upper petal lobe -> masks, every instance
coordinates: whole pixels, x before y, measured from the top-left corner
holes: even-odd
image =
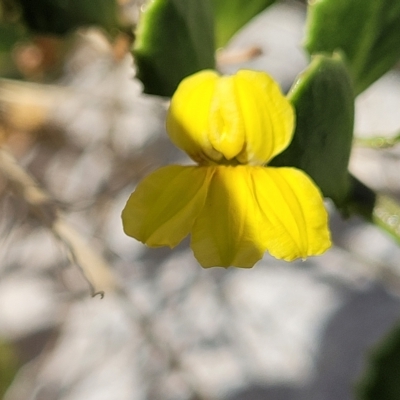
[[[231,76],[219,76],[215,71],[207,70],[197,73],[184,79],[179,86],[172,98],[167,118],[167,130],[172,141],[179,147],[188,153],[198,163],[212,164],[216,163],[225,164],[231,159],[242,164],[263,165],[287,147],[292,138],[294,126],[294,113],[293,108],[287,98],[282,94],[278,85],[272,78],[265,73],[258,71],[242,70]]]
[[[211,158],[217,160],[223,156],[218,151],[214,150],[209,140],[208,136],[210,129],[210,123],[209,119],[210,115],[211,104],[213,100],[217,82],[220,78],[216,71],[206,70],[188,77],[181,82],[171,101],[167,116],[166,128],[171,141],[178,147],[185,151],[194,161],[201,163],[204,158]]]
[[[235,83],[237,101],[246,134],[246,149],[237,157],[240,162],[255,165],[261,165],[266,163],[276,155],[280,153],[288,146],[292,139],[294,128],[294,113],[293,108],[288,100],[282,93],[278,85],[270,76],[263,72],[247,70],[240,70],[237,74],[232,77]]]

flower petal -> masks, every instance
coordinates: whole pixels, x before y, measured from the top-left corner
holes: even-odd
[[[253,266],[263,255],[265,251],[265,246],[260,240],[260,226],[258,205],[255,201],[249,171],[255,167],[243,166],[216,166],[210,185],[206,202],[193,227],[191,245],[194,255],[203,267],[220,266],[224,267],[233,266],[249,268]]]
[[[122,213],[123,224],[125,233],[152,247],[163,246],[175,247],[189,233],[196,218],[203,206],[207,195],[207,191],[213,170],[205,167],[179,166],[174,165],[162,168],[154,172],[139,183],[136,189],[131,195]]]
[[[215,171],[211,180],[206,201],[193,226],[191,246],[195,256],[203,267],[221,266],[252,267],[263,255],[267,249],[274,257],[288,261],[322,253],[331,245],[327,221],[327,215],[319,190],[303,172],[292,168],[267,168],[259,166],[214,166]]]
[[[167,117],[166,127],[171,141],[178,147],[185,151],[191,158],[197,162],[202,162],[206,156],[216,160],[222,158],[221,154],[213,149],[208,137],[209,131],[209,120],[211,104],[214,95],[217,82],[220,78],[216,72],[211,70],[205,70],[185,78],[180,84],[172,98]]]
[[[232,78],[234,79],[238,104],[238,110],[240,110],[246,133],[246,149],[236,158],[243,163],[249,163],[255,165],[265,164],[276,155],[283,151],[290,143],[293,135],[294,127],[294,113],[293,108],[288,100],[282,93],[278,85],[270,76],[263,72],[246,70],[240,70]]]
[[[237,94],[235,88],[235,82],[232,76],[220,77],[217,82],[211,106],[209,118],[209,139],[214,149],[221,153],[228,161],[237,156],[244,149],[246,135],[244,123],[239,107],[240,105],[237,98]]]
[[[277,258],[289,261],[299,258],[321,254],[331,246],[330,235],[328,227],[328,217],[324,206],[322,197],[318,189],[308,176],[302,171],[292,168],[265,168],[259,167],[252,170],[251,177],[253,181],[254,195],[260,211],[260,217],[262,221],[262,241],[270,254]]]
[[[294,112],[290,103],[281,92],[279,86],[265,72],[242,70],[231,76],[219,76],[215,71],[205,70],[185,78],[178,87],[172,98],[167,118],[167,131],[174,144],[187,152],[192,159],[201,164],[225,163],[233,159],[237,162],[244,164],[260,165],[264,164],[287,147],[292,138],[294,126]]]

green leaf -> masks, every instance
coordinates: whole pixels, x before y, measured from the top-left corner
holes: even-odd
[[[369,363],[366,371],[360,382],[356,388],[356,400],[400,400],[400,325],[398,325],[371,354],[369,358]]]
[[[390,69],[400,59],[400,2],[391,0],[316,0],[310,3],[308,14],[306,41],[305,45],[310,54],[325,52],[332,53],[339,50],[344,53],[348,62],[354,82],[356,93],[360,93]]]
[[[340,56],[336,55],[329,57],[320,55],[314,57],[308,68],[297,78],[288,96],[296,110],[296,128],[293,140],[287,149],[273,160],[271,164],[278,166],[293,166],[303,170],[311,177],[320,188],[324,196],[332,198],[338,207],[345,202],[349,187],[348,165],[353,133],[354,111],[354,98],[351,81],[346,68]]]
[[[214,55],[215,51],[212,8],[209,0],[155,0],[149,3],[139,23],[134,51],[134,55],[137,67],[137,77],[143,82],[145,93],[166,96],[171,96],[182,79],[202,69],[215,68],[215,60]]]
[[[21,8],[23,18],[29,29],[37,33],[44,34],[49,34],[62,35],[73,29],[81,26],[94,25],[99,25],[108,30],[110,30],[118,26],[118,10],[116,0],[18,0],[14,0]]]
[[[225,46],[229,39],[241,28],[254,17],[259,13],[277,1],[275,0],[212,0],[215,17],[215,30],[216,46],[217,48]]]

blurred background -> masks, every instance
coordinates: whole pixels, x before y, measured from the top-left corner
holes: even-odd
[[[168,141],[164,127],[167,99],[142,94],[130,50],[132,36],[121,33],[112,37],[98,28],[76,29],[63,38],[39,35],[13,42],[12,51],[1,53],[0,99],[0,393],[7,400],[350,400],[371,349],[397,324],[400,308],[400,250],[392,240],[375,227],[355,218],[344,220],[328,202],[335,246],[323,256],[293,263],[280,262],[266,255],[253,269],[202,269],[194,259],[186,241],[174,249],[150,249],[123,234],[120,214],[129,195],[142,177],[164,164],[190,161]],[[251,21],[218,56],[220,70],[229,73],[243,67],[268,71],[287,92],[297,74],[309,63],[301,48],[306,12],[304,3],[286,0],[275,5]],[[385,75],[356,100],[356,137],[351,162],[351,172],[370,186],[400,198],[400,147],[376,150],[365,146],[366,139],[376,136],[394,136],[400,129],[400,75],[398,69]],[[132,27],[138,21],[142,1],[120,0],[120,13]]]

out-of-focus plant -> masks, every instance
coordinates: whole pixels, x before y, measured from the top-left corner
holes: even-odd
[[[96,26],[102,29],[112,37],[116,36],[121,30],[126,28],[126,23],[119,11],[118,3],[114,0],[100,0],[95,2],[88,0],[57,0],[53,1],[47,0],[41,0],[33,2],[28,0],[0,0],[0,76],[15,78],[37,78],[36,70],[41,69],[46,73],[54,74],[55,69],[61,61],[65,45],[68,41],[69,35],[79,28]]]
[[[370,356],[370,362],[366,371],[362,379],[358,384],[356,389],[357,399],[364,400],[395,400],[400,398],[400,386],[398,379],[400,368],[400,329],[398,325],[380,344],[373,349]]]
[[[34,2],[27,0],[14,0],[15,6],[20,13],[24,23],[30,31],[42,34],[46,34],[63,35],[75,28],[83,26],[93,25],[97,25],[109,31],[117,28],[119,24],[117,4],[115,0],[99,0],[95,1],[87,0],[71,0],[67,1],[61,0],[39,0]]]
[[[14,377],[17,372],[19,365],[19,361],[13,344],[0,340],[0,395],[2,399],[8,387],[11,383]]]

